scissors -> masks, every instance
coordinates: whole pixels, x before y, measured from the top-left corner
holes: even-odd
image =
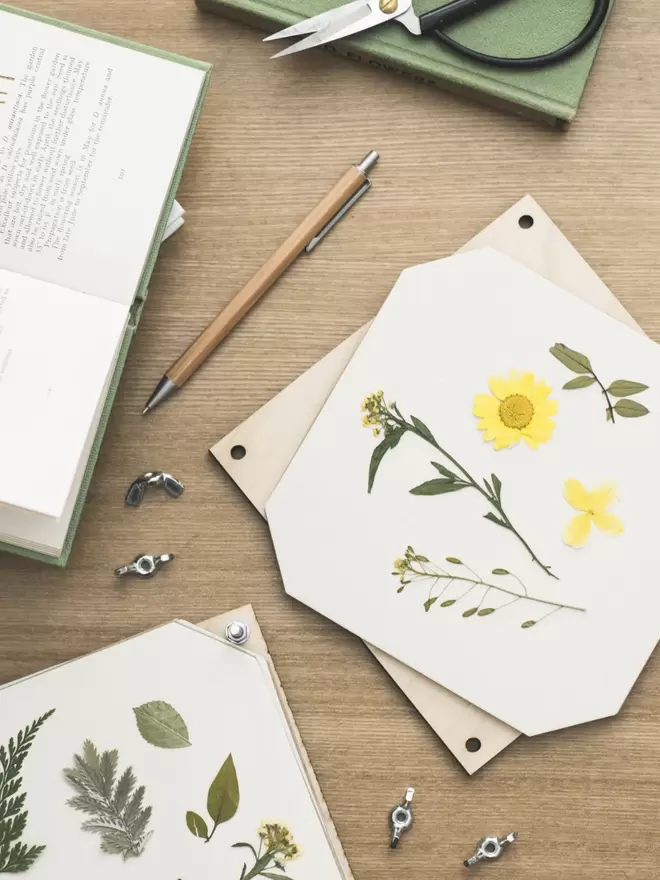
[[[267,37],[264,41],[304,37],[272,57],[277,58],[296,53],[359,33],[395,19],[416,37],[431,34],[451,49],[478,61],[498,67],[523,68],[538,68],[558,63],[576,53],[594,37],[607,16],[611,0],[595,0],[591,17],[579,34],[564,46],[543,55],[526,58],[505,58],[485,54],[460,44],[443,32],[446,27],[503,2],[503,0],[453,0],[421,15],[416,14],[411,0],[353,0],[346,4],[303,21]]]

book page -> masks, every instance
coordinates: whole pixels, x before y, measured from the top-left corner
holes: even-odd
[[[0,10],[0,123],[0,267],[124,304],[132,303],[204,80],[204,71]]]
[[[9,272],[0,269],[0,408],[2,427],[0,434],[0,502],[55,517],[62,515],[97,406],[125,330],[128,313],[127,307]]]

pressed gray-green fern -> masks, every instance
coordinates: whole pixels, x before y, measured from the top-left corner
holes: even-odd
[[[73,767],[64,769],[65,777],[78,794],[67,802],[73,808],[92,816],[81,825],[83,830],[98,834],[101,838],[101,850],[107,853],[122,855],[124,859],[140,856],[153,832],[146,833],[152,810],[151,806],[143,807],[144,785],[136,789],[136,780],[130,766],[117,781],[118,751],[107,751],[100,755],[92,742],[88,740],[84,742],[82,755],[74,755]]]
[[[20,771],[38,731],[55,710],[52,709],[17,734],[16,739],[10,738],[7,748],[0,746],[0,873],[26,873],[45,849],[45,846],[30,846],[20,841],[26,827],[28,814],[27,810],[23,810],[26,798],[26,792],[19,793],[23,782]]]

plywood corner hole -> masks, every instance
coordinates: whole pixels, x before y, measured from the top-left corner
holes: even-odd
[[[238,444],[231,447],[230,453],[231,457],[235,460],[241,460],[246,456],[247,452],[246,448],[242,445]]]

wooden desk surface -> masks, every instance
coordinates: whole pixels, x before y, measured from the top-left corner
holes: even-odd
[[[177,616],[198,622],[249,600],[255,607],[357,880],[460,878],[475,841],[484,834],[519,830],[521,838],[506,858],[484,868],[489,877],[511,880],[649,880],[660,875],[657,829],[660,771],[660,656],[657,651],[618,718],[532,740],[521,740],[474,777],[468,779],[358,640],[284,596],[265,524],[206,453],[209,446],[375,313],[402,267],[450,253],[526,192],[533,194],[652,337],[660,342],[660,298],[657,290],[660,229],[660,93],[655,76],[660,43],[653,0],[617,4],[576,123],[563,134],[323,52],[281,63],[270,62],[257,31],[197,13],[192,0],[95,0],[30,0],[32,9],[213,62],[215,73],[178,197],[188,211],[184,228],[162,248],[143,321],[132,348],[69,567],[64,572],[9,556],[0,556],[0,682],[82,654]],[[245,320],[178,398],[144,419],[139,411],[162,372],[344,170],[373,147],[382,153],[372,192],[311,258],[301,259],[258,308]],[[179,502],[152,495],[138,511],[124,508],[123,495],[132,478],[146,469],[169,469],[188,484]],[[417,787],[415,828],[395,854],[387,849],[386,811],[410,783]],[[153,581],[116,582],[112,569],[141,552],[175,552],[179,558]]]

